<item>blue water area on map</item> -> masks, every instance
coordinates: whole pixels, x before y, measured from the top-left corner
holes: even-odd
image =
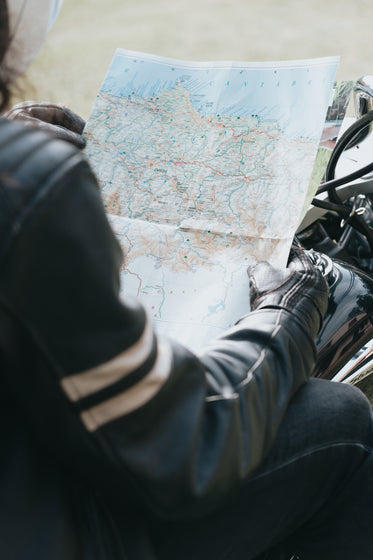
[[[297,137],[304,136],[311,138],[320,136],[320,127],[324,119],[334,81],[337,64],[337,59],[325,59],[325,63],[318,63],[295,67],[280,66],[276,67],[273,63],[267,66],[241,67],[201,67],[170,60],[163,64],[151,59],[131,56],[124,51],[117,50],[100,91],[123,97],[133,94],[148,99],[174,87],[179,83],[190,93],[190,100],[193,106],[201,115],[218,114],[243,117],[255,114],[261,119],[277,121],[287,135]]]

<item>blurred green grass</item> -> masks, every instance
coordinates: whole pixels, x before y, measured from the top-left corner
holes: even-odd
[[[306,3],[299,0],[179,0],[104,0],[65,0],[59,18],[49,34],[45,46],[21,83],[22,98],[62,102],[87,118],[115,50],[119,47],[189,60],[274,60],[307,58],[335,55],[341,56],[337,79],[356,79],[364,73],[373,73],[373,47],[371,42],[373,15],[373,2],[369,0],[310,0]]]

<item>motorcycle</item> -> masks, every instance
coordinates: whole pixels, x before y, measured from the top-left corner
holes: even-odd
[[[296,239],[308,252],[315,265],[320,268],[328,282],[330,290],[328,309],[317,340],[318,360],[313,376],[356,385],[365,393],[373,407],[373,121],[373,76],[364,76],[356,83],[354,92],[355,116],[344,120],[350,125],[339,138],[332,152],[322,183],[319,187],[310,207],[296,233]]]

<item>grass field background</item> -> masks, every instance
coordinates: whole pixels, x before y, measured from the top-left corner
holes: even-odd
[[[360,75],[373,73],[373,4],[371,0],[174,0],[65,0],[59,18],[49,34],[45,46],[21,83],[22,98],[62,102],[87,119],[99,88],[115,50],[119,47],[189,60],[231,60],[252,61],[294,59],[336,55],[341,57],[337,79],[357,79]]]

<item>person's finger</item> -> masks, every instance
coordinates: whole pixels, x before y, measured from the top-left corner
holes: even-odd
[[[305,272],[309,273],[314,271],[314,266],[311,261],[304,249],[293,245],[290,251],[287,266],[288,269],[293,271],[296,270],[300,272]]]
[[[78,115],[66,107],[52,103],[42,102],[22,102],[11,109],[5,116],[11,120],[24,120],[30,116],[45,122],[59,126],[63,126],[79,134],[82,133],[86,122]]]
[[[85,122],[82,118],[66,107],[62,107],[57,105],[46,106],[42,105],[35,105],[28,110],[31,116],[59,126],[63,126],[74,132],[81,134],[85,126]]]
[[[22,119],[24,124],[32,126],[41,130],[45,131],[55,137],[72,143],[81,149],[85,147],[86,142],[82,135],[66,128],[62,126],[57,125],[46,122],[28,115],[25,115]]]

